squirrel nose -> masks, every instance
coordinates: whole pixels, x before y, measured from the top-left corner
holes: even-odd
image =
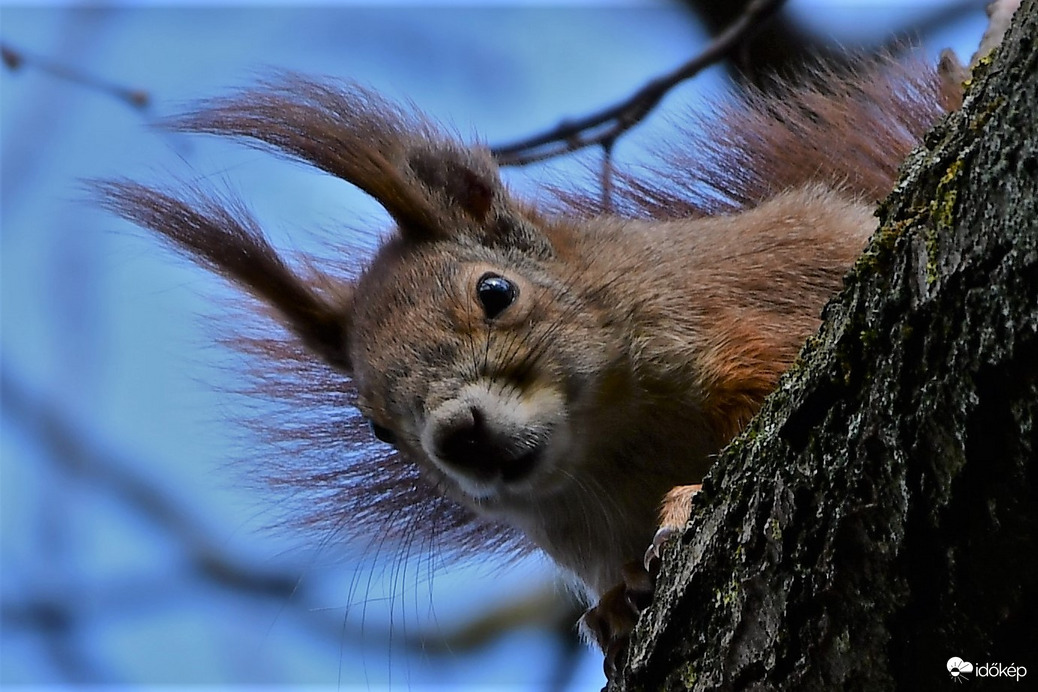
[[[499,445],[495,445],[487,425],[485,416],[477,406],[470,406],[467,410],[459,412],[443,423],[436,432],[435,437],[438,456],[443,462],[468,475],[481,476],[491,475],[493,458],[501,453]]]
[[[484,481],[499,477],[506,481],[518,480],[533,468],[536,461],[536,453],[516,454],[514,443],[507,435],[493,429],[484,412],[477,406],[469,406],[440,424],[434,435],[435,447],[440,461],[462,475]]]

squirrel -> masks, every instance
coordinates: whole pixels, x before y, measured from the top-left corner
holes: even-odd
[[[875,229],[874,207],[893,189],[899,165],[938,119],[961,102],[960,84],[922,61],[879,59],[844,68],[816,68],[803,83],[752,91],[671,148],[654,169],[619,177],[610,209],[580,190],[560,190],[535,204],[509,193],[486,146],[459,142],[423,116],[359,86],[285,75],[204,104],[170,123],[175,130],[234,137],[315,166],[360,188],[386,208],[396,227],[356,278],[341,269],[341,259],[318,268],[313,260],[288,261],[272,247],[243,203],[193,189],[175,194],[124,179],[97,183],[102,203],[120,216],[152,230],[180,251],[260,300],[288,330],[239,340],[242,349],[260,358],[265,390],[314,413],[283,434],[306,447],[359,445],[317,468],[296,470],[295,481],[314,490],[323,518],[399,538],[421,531],[461,550],[499,546],[539,548],[573,578],[591,604],[625,583],[624,565],[640,559],[659,528],[682,528],[689,515],[690,501],[719,450],[747,424],[820,322],[820,313]],[[600,609],[585,623],[606,650],[616,638],[617,624]]]

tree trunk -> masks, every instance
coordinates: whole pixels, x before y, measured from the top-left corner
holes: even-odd
[[[1032,685],[1038,678],[1038,498],[1033,460],[1038,450],[1038,120],[1038,0],[1025,0],[996,58],[978,67],[964,107],[936,129],[906,167],[902,183],[881,210],[882,227],[847,279],[847,289],[826,308],[825,324],[746,432],[732,443],[713,468],[683,538],[667,548],[654,602],[638,623],[622,673],[609,689],[929,690],[950,683],[947,663],[954,655],[974,664],[973,679],[986,663],[1025,666]]]

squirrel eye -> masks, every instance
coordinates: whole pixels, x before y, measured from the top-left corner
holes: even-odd
[[[380,425],[369,419],[369,426],[374,437],[383,442],[390,444],[396,444],[396,435],[390,430]]]
[[[480,278],[477,284],[477,295],[487,319],[494,319],[513,303],[518,295],[518,287],[508,279],[492,273],[487,273]]]

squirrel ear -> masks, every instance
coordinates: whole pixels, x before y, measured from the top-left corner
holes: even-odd
[[[411,142],[412,150],[408,157],[408,167],[412,176],[427,193],[440,215],[438,223],[443,232],[432,237],[455,237],[464,235],[488,247],[507,247],[542,256],[552,256],[554,251],[547,237],[511,200],[500,179],[498,167],[488,149],[477,147],[467,147],[445,139],[434,143]],[[408,230],[402,223],[400,232],[408,238]]]
[[[240,203],[233,201],[225,203],[195,192],[191,203],[136,183],[116,180],[95,182],[93,186],[103,206],[126,219],[156,232],[197,263],[226,277],[274,308],[305,344],[329,364],[345,372],[352,370],[348,359],[349,303],[352,287],[322,274],[315,275],[312,282],[305,281],[289,268],[265,238],[257,224]]]
[[[482,147],[467,147],[446,136],[419,113],[398,106],[359,86],[316,82],[297,75],[287,75],[278,80],[219,99],[168,123],[175,130],[244,137],[264,148],[272,148],[350,182],[377,199],[398,223],[403,238],[416,242],[473,235],[481,242],[495,242],[521,228],[530,243],[538,235],[513,207],[500,179],[498,168],[489,151]]]
[[[457,206],[479,225],[486,221],[495,199],[504,196],[496,170],[491,170],[480,173],[468,166],[456,152],[446,151],[447,147],[440,146],[439,151],[427,150],[417,150],[408,157],[409,167],[415,176],[428,190],[437,192],[444,197],[444,209],[452,204]]]

